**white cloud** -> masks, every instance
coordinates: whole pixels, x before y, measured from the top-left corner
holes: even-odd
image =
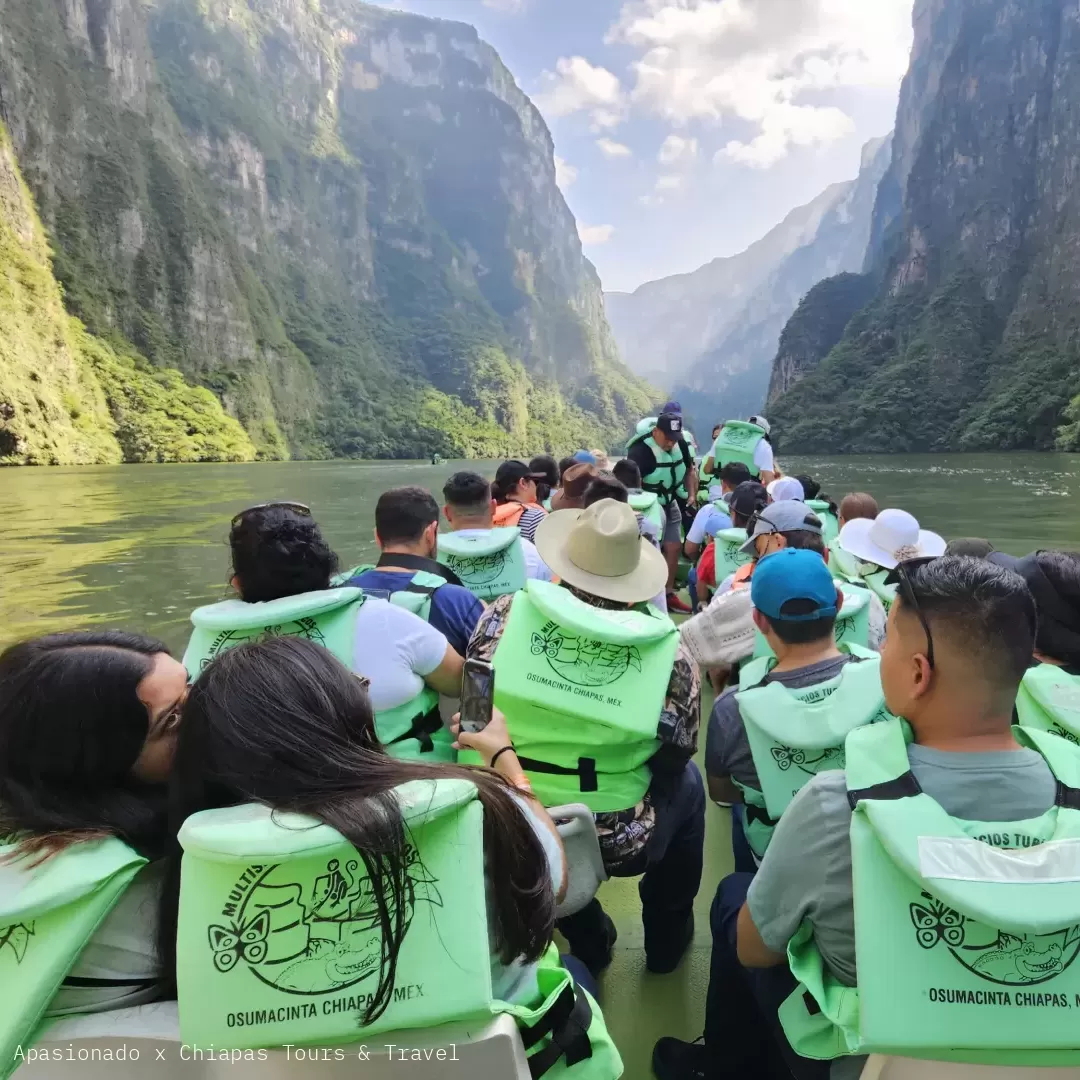
[[[557,185],[564,191],[574,184],[579,174],[578,168],[569,163],[562,158],[556,155],[554,159],[556,179]]]
[[[482,0],[483,6],[496,11],[511,14],[517,14],[524,11],[529,0]]]
[[[623,89],[617,76],[603,67],[595,66],[581,56],[558,58],[555,72],[546,71],[541,74],[541,91],[534,96],[535,104],[549,117],[562,117],[581,111],[589,111],[595,129],[613,128],[621,122],[625,101]]]
[[[676,134],[671,134],[664,141],[658,154],[658,160],[661,164],[669,166],[682,162],[687,162],[697,157],[698,149],[698,140],[694,138],[685,138]]]
[[[682,177],[675,175],[668,174],[659,176],[655,183],[655,192],[673,191],[681,189],[683,185],[683,181]]]
[[[632,155],[631,149],[627,146],[605,136],[598,139],[596,144],[601,151],[605,156],[610,158],[623,157],[628,157]]]
[[[597,246],[607,243],[616,230],[611,224],[592,226],[583,225],[578,223],[578,231],[582,244],[588,246]]]
[[[851,121],[838,107],[806,101],[807,95],[844,88],[897,87],[907,66],[911,40],[911,0],[625,0],[618,19],[609,32],[608,41],[638,48],[631,102],[680,126],[692,120],[721,122],[735,118],[750,125],[752,135],[745,141],[733,139],[721,153],[730,160],[765,168],[784,157],[792,147],[832,142],[852,129]]]

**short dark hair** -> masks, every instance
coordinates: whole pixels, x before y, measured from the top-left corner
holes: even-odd
[[[788,547],[797,550],[809,550],[815,552],[825,558],[826,547],[823,535],[805,530],[800,530],[781,534],[785,539]]]
[[[241,599],[248,603],[265,602],[300,594],[327,589],[339,566],[337,557],[327,543],[314,520],[285,505],[272,505],[244,512],[232,526],[229,539],[233,569]]]
[[[477,473],[469,471],[461,471],[452,475],[446,482],[443,488],[443,496],[447,505],[465,512],[484,513],[488,508],[492,499],[490,482]]]
[[[768,620],[773,631],[782,642],[789,645],[802,645],[824,640],[833,634],[837,616],[832,615],[818,619],[805,621],[777,619]],[[781,613],[792,616],[808,614],[816,609],[815,601],[800,598],[786,601],[781,608]]]
[[[1080,669],[1080,553],[1064,551],[1039,551],[1035,557],[1039,568],[1056,593],[1058,602],[1051,611],[1046,604],[1040,605],[1036,645],[1040,653],[1065,664],[1071,669]],[[1036,590],[1036,602],[1039,594]]]
[[[420,539],[425,529],[439,520],[439,506],[429,491],[418,486],[407,486],[388,490],[379,497],[375,511],[375,523],[380,543],[411,543]]]
[[[627,488],[642,488],[642,479],[640,469],[636,462],[627,459],[623,459],[616,462],[612,469],[612,475]]]
[[[1037,618],[1035,601],[1023,578],[1016,572],[985,560],[961,556],[943,556],[908,568],[907,575],[914,597],[934,636],[935,641],[949,642],[973,659],[972,669],[997,686],[1003,697],[1015,693],[1031,661],[1036,639]],[[905,604],[905,590],[901,588],[897,600],[903,610]]]
[[[808,475],[799,475],[794,478],[802,485],[804,493],[804,498],[808,500],[818,499],[821,489],[821,484]]]
[[[528,464],[531,472],[535,474],[543,474],[544,481],[550,489],[558,486],[561,474],[554,458],[549,455],[539,455],[531,459]]]
[[[732,461],[723,466],[719,473],[720,479],[733,487],[753,479],[752,475],[748,467],[744,463]]]
[[[601,473],[590,481],[583,497],[583,507],[586,508],[603,499],[609,498],[622,503],[629,503],[629,494],[626,486],[609,474]]]
[[[579,463],[573,455],[562,458],[558,463],[559,479],[560,485],[567,471],[575,465]]]

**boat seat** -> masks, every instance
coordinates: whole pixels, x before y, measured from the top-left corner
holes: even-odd
[[[595,896],[600,886],[608,877],[602,858],[593,815],[585,804],[569,804],[552,808],[547,811],[555,822],[565,850],[567,864],[568,884],[566,894],[556,913],[558,918],[570,916],[582,910]]]
[[[859,1080],[1080,1080],[1080,1067],[993,1066],[931,1061],[881,1055],[870,1055]]]
[[[365,1042],[337,1047],[342,1056],[338,1061],[335,1049],[295,1047],[262,1051],[234,1051],[235,1061],[199,1059],[191,1047],[181,1043],[176,1001],[56,1020],[35,1046],[62,1056],[61,1060],[24,1062],[13,1074],[20,1080],[68,1080],[76,1074],[80,1080],[203,1080],[304,1080],[315,1069],[321,1080],[431,1080],[491,1078],[502,1080],[530,1080],[530,1071],[515,1020],[506,1015],[470,1023],[456,1023],[425,1029],[382,1033]],[[99,1060],[110,1052],[126,1051],[127,1060]],[[409,1048],[405,1060],[400,1057],[402,1049]],[[431,1052],[430,1060],[423,1057],[425,1049]],[[420,1050],[419,1060],[411,1053]]]

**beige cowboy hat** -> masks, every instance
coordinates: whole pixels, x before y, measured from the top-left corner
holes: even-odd
[[[629,505],[605,498],[584,510],[567,509],[553,512],[538,526],[534,543],[543,561],[563,582],[597,597],[629,604],[647,601],[658,594],[666,585],[668,569],[664,556],[645,538],[640,535],[637,516]]]

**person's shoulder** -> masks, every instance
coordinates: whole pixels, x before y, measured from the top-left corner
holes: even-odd
[[[803,814],[825,823],[832,823],[846,831],[850,823],[852,812],[848,799],[846,773],[842,770],[828,770],[816,774],[794,797],[785,814],[794,811],[797,817]]]

